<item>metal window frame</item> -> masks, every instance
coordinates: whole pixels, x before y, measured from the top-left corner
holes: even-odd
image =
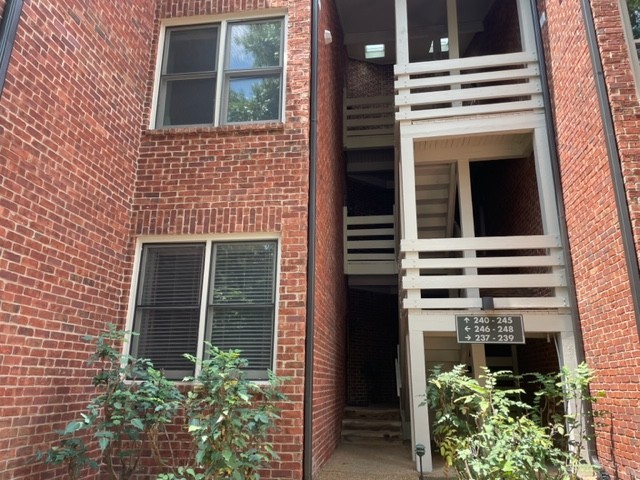
[[[203,23],[168,25],[164,26],[162,48],[159,59],[157,92],[155,99],[155,108],[152,112],[153,116],[153,126],[157,129],[203,127],[215,127],[223,125],[234,125],[257,124],[283,121],[284,104],[283,100],[284,96],[286,31],[286,15],[279,14],[274,16],[242,18],[236,19],[224,19]],[[263,23],[269,23],[275,21],[280,22],[280,52],[279,65],[248,70],[227,70],[230,45],[230,26],[235,25]],[[214,123],[198,124],[164,125],[163,120],[165,110],[166,94],[166,86],[168,81],[178,79],[188,80],[198,78],[213,78],[215,82],[214,113]],[[217,26],[217,59],[216,70],[211,72],[201,72],[186,74],[165,74],[166,64],[171,36],[170,32],[177,29],[182,30],[200,28],[207,26]],[[278,100],[278,115],[276,119],[258,120],[253,120],[245,122],[226,122],[228,108],[229,80],[237,78],[272,77],[277,76],[279,81]]]

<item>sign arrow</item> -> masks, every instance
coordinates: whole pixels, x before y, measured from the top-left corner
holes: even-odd
[[[471,320],[467,317],[466,316],[464,320],[467,325],[470,321]]]
[[[471,340],[471,336],[469,335],[468,334],[465,338],[467,339],[465,340]]]
[[[471,330],[469,326],[466,326],[465,329],[465,331],[469,332]]]

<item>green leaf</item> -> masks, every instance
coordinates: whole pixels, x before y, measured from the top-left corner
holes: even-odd
[[[142,431],[145,429],[143,422],[138,418],[134,418],[131,420],[131,424],[136,428]]]

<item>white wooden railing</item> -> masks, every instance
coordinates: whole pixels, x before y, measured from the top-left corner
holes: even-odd
[[[412,121],[429,120],[470,115],[480,115],[533,110],[543,108],[542,91],[536,54],[522,52],[516,53],[414,63],[395,66],[396,81],[395,86],[397,92],[395,102],[397,108],[396,119],[400,121]]]
[[[566,292],[566,282],[560,238],[552,235],[527,236],[401,240],[402,289],[407,293],[403,306],[409,309],[473,309],[482,307],[482,290],[490,291],[495,309],[531,309],[568,307]],[[510,296],[516,290],[527,292],[527,296]],[[452,296],[450,292],[460,292],[453,298],[439,298]]]
[[[343,107],[343,136],[344,148],[350,149],[390,147],[394,146],[394,132],[395,126],[393,96],[384,96],[353,98],[348,98],[345,95]]]
[[[344,213],[344,267],[346,275],[380,275],[397,273],[397,260],[395,228],[395,215],[357,216],[348,216],[346,207]]]

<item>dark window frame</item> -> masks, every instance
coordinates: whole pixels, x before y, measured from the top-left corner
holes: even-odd
[[[130,355],[148,357],[154,360],[153,355],[145,355],[140,346],[149,340],[142,338],[152,328],[163,328],[162,318],[159,325],[151,326],[143,325],[143,318],[148,311],[158,312],[164,309],[196,308],[194,304],[189,306],[169,304],[166,294],[154,303],[147,302],[149,285],[172,285],[172,278],[149,278],[150,269],[154,268],[149,259],[153,258],[153,252],[202,248],[202,254],[199,284],[196,326],[198,330],[198,334],[192,345],[192,351],[182,352],[198,356],[200,352],[206,357],[207,351],[206,345],[199,346],[200,336],[204,331],[204,341],[208,342],[212,337],[212,330],[217,309],[243,311],[268,310],[267,315],[259,319],[258,330],[259,335],[248,337],[244,342],[239,338],[237,342],[248,344],[259,343],[259,353],[251,353],[247,356],[262,362],[258,368],[252,368],[251,363],[245,372],[249,379],[257,381],[268,380],[268,370],[274,370],[277,327],[277,292],[279,280],[279,243],[276,238],[261,239],[230,240],[218,239],[197,241],[171,242],[156,242],[150,241],[142,243],[137,268],[138,279],[133,296],[134,300],[131,317],[131,330],[135,333],[127,349]],[[265,279],[266,287],[258,288],[258,293],[265,295],[269,301],[259,302],[215,302],[214,292],[218,285],[215,277],[218,266],[217,247],[226,246],[232,253],[235,246],[239,247],[237,255],[242,256],[241,249],[249,245],[268,246],[268,251],[272,258],[268,262],[261,265],[266,274]],[[224,350],[242,348],[233,345],[235,335],[242,334],[246,325],[242,323],[242,329],[238,329],[236,324],[233,331],[228,332],[219,328],[215,330],[216,334],[231,338],[231,344],[220,345]],[[171,368],[164,371],[171,380],[180,380],[186,376],[192,376],[197,369],[188,370]],[[249,275],[247,281],[250,289],[258,277]],[[246,317],[240,316],[249,326],[253,319],[250,312]],[[173,359],[169,358],[166,363],[177,365],[175,353]],[[161,369],[163,362],[156,357],[156,366]],[[247,326],[248,331],[255,333],[255,324],[253,330]],[[230,284],[233,289],[238,285]],[[163,292],[160,287],[157,292]]]
[[[224,20],[215,22],[165,26],[164,39],[160,56],[158,88],[155,97],[155,109],[154,128],[160,129],[167,128],[185,128],[206,126],[213,127],[224,125],[235,125],[278,122],[282,122],[284,114],[284,89],[285,75],[284,60],[286,37],[286,24],[284,15],[275,16]],[[278,65],[272,65],[241,70],[228,68],[231,55],[231,33],[234,26],[260,24],[279,23],[280,42],[278,56]],[[166,74],[168,53],[171,47],[171,37],[173,32],[207,28],[217,28],[217,40],[216,45],[211,47],[216,49],[216,67],[214,71],[177,74]],[[205,79],[214,79],[215,89],[212,99],[207,97],[204,101],[212,103],[213,108],[213,122],[173,123],[166,123],[167,95],[167,83],[178,78],[186,80]],[[229,107],[230,85],[233,80],[244,79],[263,79],[265,78],[276,79],[278,85],[277,100],[277,113],[273,118],[255,119],[232,121],[228,120]]]

